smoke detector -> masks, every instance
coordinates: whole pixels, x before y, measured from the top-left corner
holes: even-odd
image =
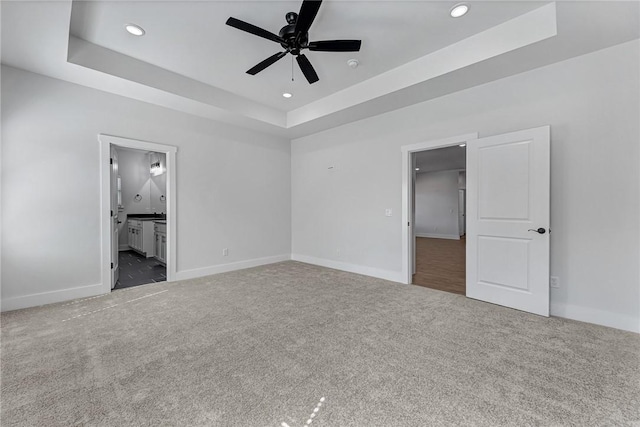
[[[351,59],[347,61],[347,65],[351,68],[354,69],[358,67],[359,65],[359,61],[356,59]]]

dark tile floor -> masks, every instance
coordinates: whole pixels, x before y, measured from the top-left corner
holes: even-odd
[[[114,290],[126,288],[150,283],[166,281],[166,267],[161,264],[154,258],[146,258],[134,251],[121,251],[119,254],[119,279],[114,288]]]

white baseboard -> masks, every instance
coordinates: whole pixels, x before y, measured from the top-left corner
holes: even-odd
[[[296,254],[291,254],[291,260],[297,261],[320,266],[339,270],[378,278],[395,282],[403,283],[402,278],[402,272],[380,269],[337,261]]]
[[[460,236],[458,235],[441,234],[425,233],[415,233],[415,237],[434,238],[441,239],[460,240]]]
[[[225,264],[195,269],[179,271],[176,274],[176,280],[183,280],[195,278],[222,273],[265,265],[290,260],[291,256],[288,254],[253,259]]]
[[[0,305],[0,309],[2,312],[31,307],[60,302],[80,298],[84,298],[99,295],[104,293],[104,287],[100,284],[96,284],[79,287],[59,290],[8,298],[2,298]]]
[[[584,307],[575,306],[558,303],[552,301],[550,305],[550,314],[554,316],[610,327],[637,333],[640,333],[640,319],[632,316],[622,315],[617,313]]]
[[[127,251],[131,249],[128,245],[119,245],[119,246],[118,250],[121,251]]]

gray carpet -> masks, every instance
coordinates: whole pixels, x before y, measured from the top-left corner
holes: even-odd
[[[635,425],[640,421],[640,338],[637,334],[556,318],[547,319],[421,287],[403,285],[294,262],[287,262],[187,281],[147,285],[115,292],[106,296],[2,314],[2,426],[57,426],[62,425],[141,426],[215,425],[220,426],[432,426],[465,425],[484,426],[571,425],[580,426]]]

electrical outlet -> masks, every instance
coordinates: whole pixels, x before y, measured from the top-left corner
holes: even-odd
[[[222,251],[223,256],[228,256],[228,248],[224,248]]]
[[[391,208],[387,208],[386,210],[385,208],[385,216],[390,217],[392,216],[392,210]]]
[[[560,288],[560,281],[558,277],[556,276],[551,276],[550,279],[550,287],[552,288],[556,288],[556,289]]]

